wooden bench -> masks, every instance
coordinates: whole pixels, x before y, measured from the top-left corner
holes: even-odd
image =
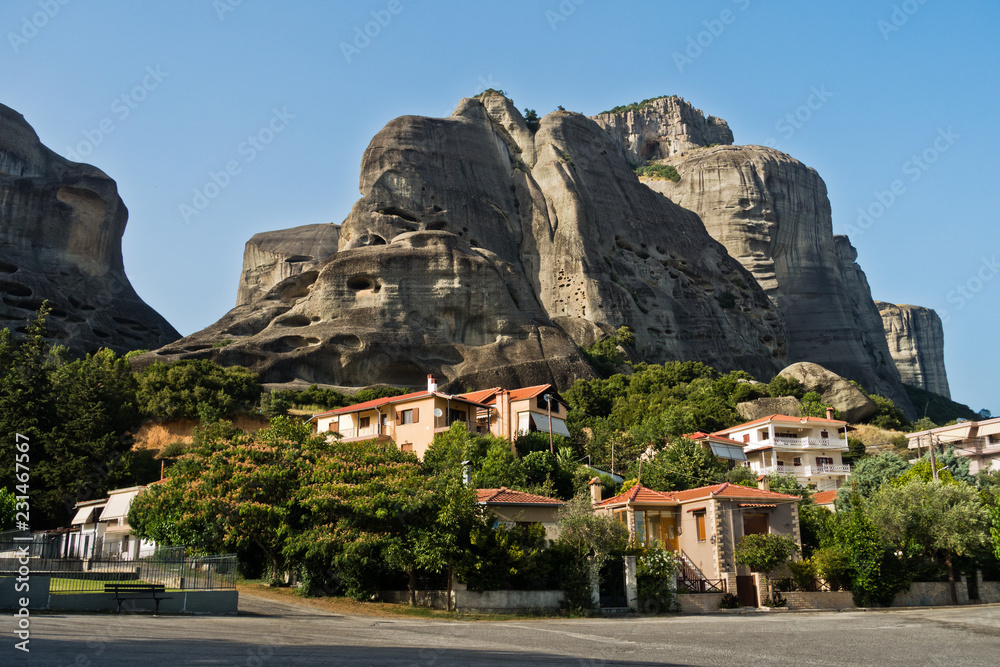
[[[172,599],[172,597],[163,595],[165,592],[165,586],[156,584],[135,584],[109,583],[104,586],[105,593],[112,593],[117,605],[116,613],[120,613],[122,604],[125,600],[142,599],[150,599],[154,601],[155,609],[154,613],[158,614],[158,606],[160,601],[166,599]]]

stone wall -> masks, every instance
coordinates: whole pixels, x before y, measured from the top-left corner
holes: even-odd
[[[490,613],[541,611],[558,609],[564,593],[558,590],[528,591],[510,590],[475,592],[456,588],[452,593],[455,611]],[[440,609],[446,608],[447,592],[442,590],[416,591],[416,606]],[[379,596],[383,601],[398,604],[407,604],[409,599],[408,591],[380,591]]]
[[[0,609],[15,609],[20,607],[20,597],[29,597],[29,609],[42,609],[54,611],[116,611],[117,605],[112,596],[101,592],[93,593],[50,594],[49,589],[50,577],[31,575],[28,592],[14,592],[14,578],[0,578]],[[160,602],[159,609],[161,613],[219,614],[236,614],[238,609],[238,590],[201,591],[168,591],[165,595],[170,597]],[[153,612],[154,608],[153,600],[132,600],[123,604],[123,611]]]
[[[703,594],[681,594],[677,596],[681,613],[692,614],[698,614],[715,612],[719,610],[719,606],[723,595],[722,593],[705,593]]]
[[[832,610],[855,609],[852,593],[848,591],[826,592],[804,592],[795,591],[781,594],[788,602],[788,608],[794,610]]]

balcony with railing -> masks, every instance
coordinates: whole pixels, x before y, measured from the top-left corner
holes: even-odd
[[[764,474],[793,475],[805,477],[824,475],[849,475],[852,467],[848,464],[840,464],[794,465],[779,465],[761,466],[758,464],[751,464],[751,468],[758,474]]]
[[[337,429],[332,429],[327,433],[334,438],[347,442],[376,439],[391,438],[390,427],[386,425],[373,424],[369,426]]]
[[[761,446],[770,445],[780,447],[803,448],[831,448],[848,449],[848,443],[846,439],[815,436],[789,437],[787,436],[775,436],[774,438],[766,439],[752,444],[755,446]]]

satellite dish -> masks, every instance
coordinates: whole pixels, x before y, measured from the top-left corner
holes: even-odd
[[[435,408],[433,412],[433,413],[435,417],[439,417],[443,416],[443,410],[439,408]]]

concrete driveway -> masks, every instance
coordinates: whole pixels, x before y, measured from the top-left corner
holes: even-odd
[[[596,619],[557,619],[492,622],[463,622],[336,615],[296,604],[241,595],[241,616],[211,617],[128,615],[41,615],[32,617],[30,655],[14,650],[13,626],[0,653],[0,663],[85,667],[92,665],[392,665],[396,666],[483,665],[525,666],[530,665],[754,665],[779,666],[844,665],[911,666],[997,665],[1000,660],[1000,606],[878,611],[794,613],[782,612],[737,615]]]

